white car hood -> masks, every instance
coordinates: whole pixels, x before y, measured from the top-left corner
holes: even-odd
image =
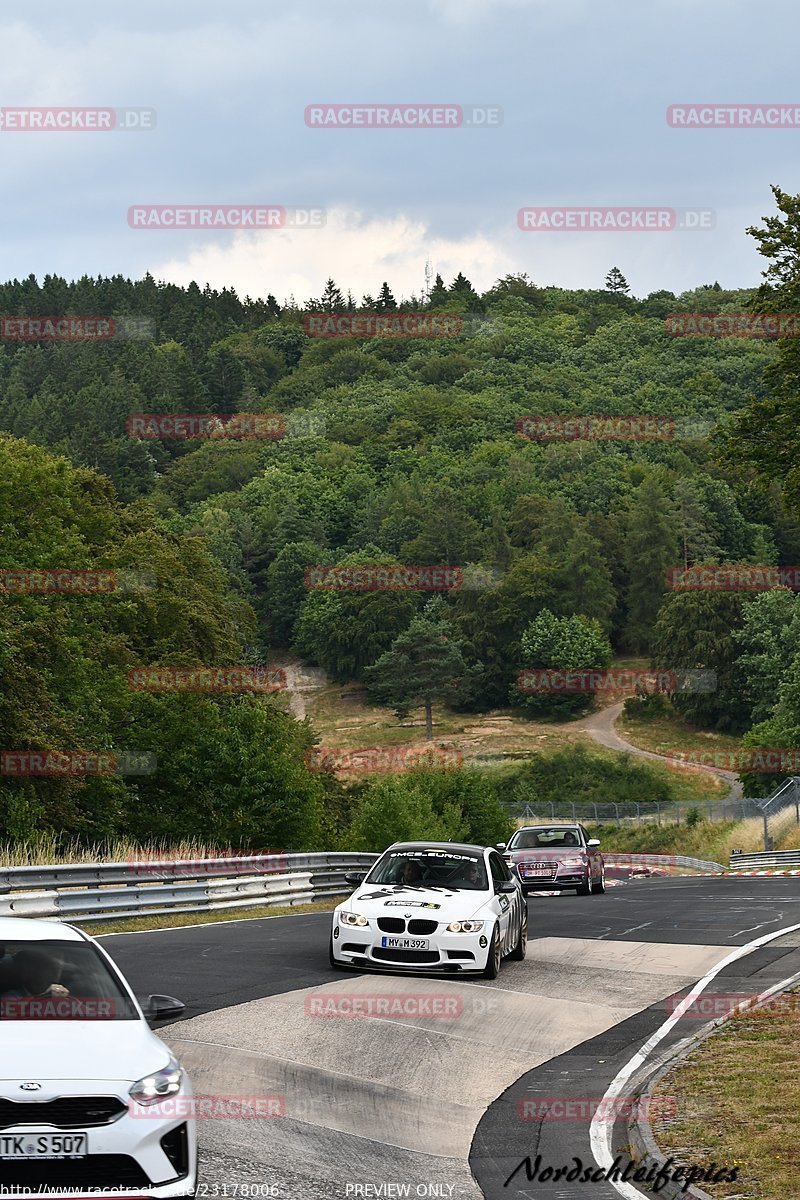
[[[0,1021],[0,1093],[7,1093],[6,1082],[41,1082],[59,1080],[101,1080],[134,1082],[167,1064],[171,1053],[142,1020],[120,1021]]]
[[[446,924],[456,920],[471,918],[492,899],[492,893],[487,891],[438,889],[387,884],[367,884],[361,886],[339,908],[358,912],[369,918],[397,916],[401,918],[410,913],[414,918],[434,920]]]

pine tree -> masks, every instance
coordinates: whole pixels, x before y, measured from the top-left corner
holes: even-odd
[[[616,603],[616,596],[602,546],[584,526],[579,525],[565,546],[561,572],[563,580],[563,603],[573,614],[596,619],[607,633],[610,627],[610,618]]]
[[[381,705],[394,708],[399,718],[406,716],[415,706],[425,707],[427,740],[433,740],[432,704],[435,700],[458,701],[463,699],[479,668],[467,665],[446,615],[446,605],[440,596],[428,602],[423,611],[412,619],[407,629],[394,640],[389,650],[364,672],[370,699]]]
[[[448,292],[441,275],[437,273],[429,299],[429,308],[435,308],[442,307],[448,301]]]
[[[655,476],[651,474],[647,476],[637,490],[630,512],[625,548],[625,561],[628,575],[626,639],[631,649],[638,653],[649,650],[657,616],[667,589],[667,571],[676,564],[677,538],[674,509]]]
[[[623,294],[627,295],[630,291],[629,285],[619,268],[615,266],[609,272],[606,277],[606,289],[612,293]]]
[[[344,297],[341,291],[336,285],[332,278],[328,278],[321,299],[321,306],[323,311],[330,313],[341,312],[345,310],[345,302]]]
[[[393,311],[397,309],[397,303],[389,287],[388,283],[384,281],[381,286],[375,305],[377,311]]]

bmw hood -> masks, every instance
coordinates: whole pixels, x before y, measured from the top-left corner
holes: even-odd
[[[339,908],[347,911],[358,912],[369,918],[397,916],[401,918],[409,916],[448,924],[454,920],[469,919],[491,899],[492,893],[486,891],[428,888],[423,885],[413,886],[368,884],[360,886]]]

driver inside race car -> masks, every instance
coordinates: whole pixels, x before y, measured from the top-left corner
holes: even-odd
[[[564,836],[564,844],[572,846],[579,844],[575,835],[575,834],[570,831],[567,831]]]
[[[419,863],[411,859],[405,859],[397,876],[397,881],[399,884],[414,885],[422,883],[422,871]]]
[[[459,871],[453,882],[456,887],[461,886],[469,888],[480,888],[482,884],[481,875],[476,861],[472,860],[464,864]]]

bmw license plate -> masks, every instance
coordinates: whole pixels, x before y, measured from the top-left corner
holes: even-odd
[[[0,1135],[0,1160],[72,1159],[85,1158],[88,1152],[88,1135],[84,1132],[65,1134],[44,1134]]]
[[[429,950],[429,940],[417,938],[383,936],[381,942],[382,947],[386,948],[408,950]]]
[[[543,862],[541,863],[525,863],[521,865],[521,874],[526,877],[548,877],[554,875],[554,864]]]

